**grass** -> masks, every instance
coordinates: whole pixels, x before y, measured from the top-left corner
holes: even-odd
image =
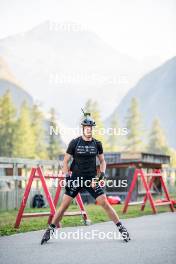
[[[28,218],[22,219],[20,227],[17,229],[13,228],[18,210],[10,210],[8,211],[0,211],[0,236],[9,235],[30,231],[45,229],[47,226],[47,217]],[[129,206],[126,214],[122,214],[123,205],[114,205],[113,207],[116,211],[121,219],[127,218],[138,217],[145,215],[153,214],[152,213],[151,207],[147,204],[144,211],[140,211],[140,205]],[[90,204],[85,206],[89,218],[93,224],[95,223],[104,222],[109,220],[104,211],[100,206],[94,204]],[[69,216],[63,217],[62,222],[62,227],[77,226],[84,225],[81,216]],[[169,212],[170,210],[169,206],[161,206],[157,207],[158,213]],[[25,212],[36,212],[49,211],[48,208],[44,208],[40,209],[26,209]],[[77,206],[72,204],[69,209],[69,211],[79,210]]]

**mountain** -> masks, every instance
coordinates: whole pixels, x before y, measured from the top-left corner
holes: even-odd
[[[86,30],[73,30],[66,27],[64,30],[60,23],[56,25],[52,22],[47,21],[24,33],[17,34],[0,40],[0,55],[5,58],[16,77],[25,88],[34,98],[43,103],[43,107],[47,109],[52,106],[56,108],[61,120],[69,126],[75,126],[81,114],[80,108],[84,106],[85,101],[89,98],[96,99],[100,104],[103,116],[107,116],[128,90],[142,75],[147,69],[134,59],[124,54],[120,53],[111,47],[93,32]],[[75,23],[65,22],[64,25],[75,25]],[[70,118],[70,113],[74,116],[77,118]]]
[[[121,101],[114,111],[106,121],[106,125],[109,125],[112,118],[115,113],[119,115],[121,122],[125,126],[125,117],[132,97],[136,97],[139,101],[139,105],[143,120],[143,123],[146,129],[151,129],[151,124],[154,118],[157,117],[160,119],[160,123],[166,134],[169,145],[173,147],[176,147],[176,91],[176,56],[163,64],[149,73],[139,80],[137,84],[131,89]]]
[[[18,81],[17,81],[15,77],[12,73],[9,67],[5,61],[1,56],[0,59],[0,97],[4,95],[7,90],[9,90],[11,95],[12,99],[14,105],[17,110],[17,116],[19,113],[19,111],[23,102],[24,102],[25,100],[28,105],[28,106],[32,107],[34,103],[33,97],[21,87]],[[44,112],[44,117],[43,126],[47,133],[46,141],[48,141],[48,137],[50,129],[49,128],[50,124],[49,120],[49,116],[45,113]],[[65,136],[61,134],[60,138],[58,135],[58,141],[62,148],[66,148],[65,142],[68,142],[68,139],[64,137]],[[58,126],[60,129],[64,129],[64,127],[58,120]]]
[[[3,96],[7,90],[9,90],[11,94],[12,98],[12,100],[18,111],[25,100],[27,102],[29,106],[32,106],[33,104],[33,99],[31,95],[21,87],[21,86],[18,82],[15,77],[12,73],[4,59],[1,56],[0,59],[0,96]]]

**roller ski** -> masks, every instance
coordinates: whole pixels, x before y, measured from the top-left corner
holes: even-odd
[[[131,239],[127,230],[125,227],[121,225],[119,228],[119,231],[123,240],[126,242],[129,242]]]
[[[49,225],[49,226],[45,232],[43,236],[41,241],[41,245],[45,244],[45,242],[46,244],[48,240],[49,241],[51,237],[54,233],[56,229],[56,228],[51,225]]]

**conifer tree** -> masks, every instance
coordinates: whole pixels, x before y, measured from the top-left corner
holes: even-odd
[[[155,118],[152,125],[151,131],[149,136],[148,151],[155,153],[161,153],[165,154],[167,153],[169,148],[168,147],[166,139],[166,137],[162,128],[161,127],[160,122],[158,118]]]
[[[141,117],[139,109],[138,102],[136,98],[132,98],[130,106],[128,110],[127,116],[126,120],[127,120],[126,126],[128,130],[127,138],[126,143],[126,149],[129,151],[135,151],[133,152],[143,151],[144,149],[144,144],[142,139],[143,133],[144,132],[141,123]]]
[[[16,110],[11,98],[10,92],[11,91],[7,90],[4,95],[0,98],[0,156],[2,156],[11,157],[13,154],[13,147],[15,127],[15,122]]]
[[[94,119],[96,123],[96,127],[93,130],[93,135],[96,139],[101,141],[103,145],[105,151],[107,151],[109,150],[109,146],[106,137],[107,136],[106,133],[103,122],[101,118],[101,117],[98,104],[97,102],[92,100],[93,99],[88,99],[85,105],[85,112],[87,112],[91,113],[92,118]]]
[[[35,142],[35,138],[34,131],[32,127],[31,120],[31,112],[26,102],[25,101],[22,105],[20,113],[15,129],[14,151],[14,156],[16,157],[31,158],[35,158],[35,147],[36,149]]]
[[[40,110],[38,106],[39,105],[34,104],[31,111],[31,123],[34,134],[35,140],[35,157],[39,159],[46,159],[48,158],[47,151],[46,146],[47,148],[46,141],[46,132],[44,128],[44,118],[43,114]]]
[[[50,127],[52,127],[52,132],[49,136],[48,145],[48,149],[47,147],[49,159],[57,159],[59,154],[60,154],[64,151],[62,151],[61,143],[61,139],[59,133],[58,135],[59,130],[56,119],[56,113],[54,108],[51,108],[50,111],[50,117],[49,121]],[[53,131],[54,131],[58,134],[55,134]]]

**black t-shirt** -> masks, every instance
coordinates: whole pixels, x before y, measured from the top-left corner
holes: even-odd
[[[71,140],[66,151],[66,153],[67,153],[73,156],[73,160],[70,169],[72,173],[78,175],[78,176],[95,177],[96,173],[96,156],[103,153],[103,149],[101,141],[99,141],[93,138],[91,141],[87,141],[83,140],[82,136],[78,137],[78,138]]]

